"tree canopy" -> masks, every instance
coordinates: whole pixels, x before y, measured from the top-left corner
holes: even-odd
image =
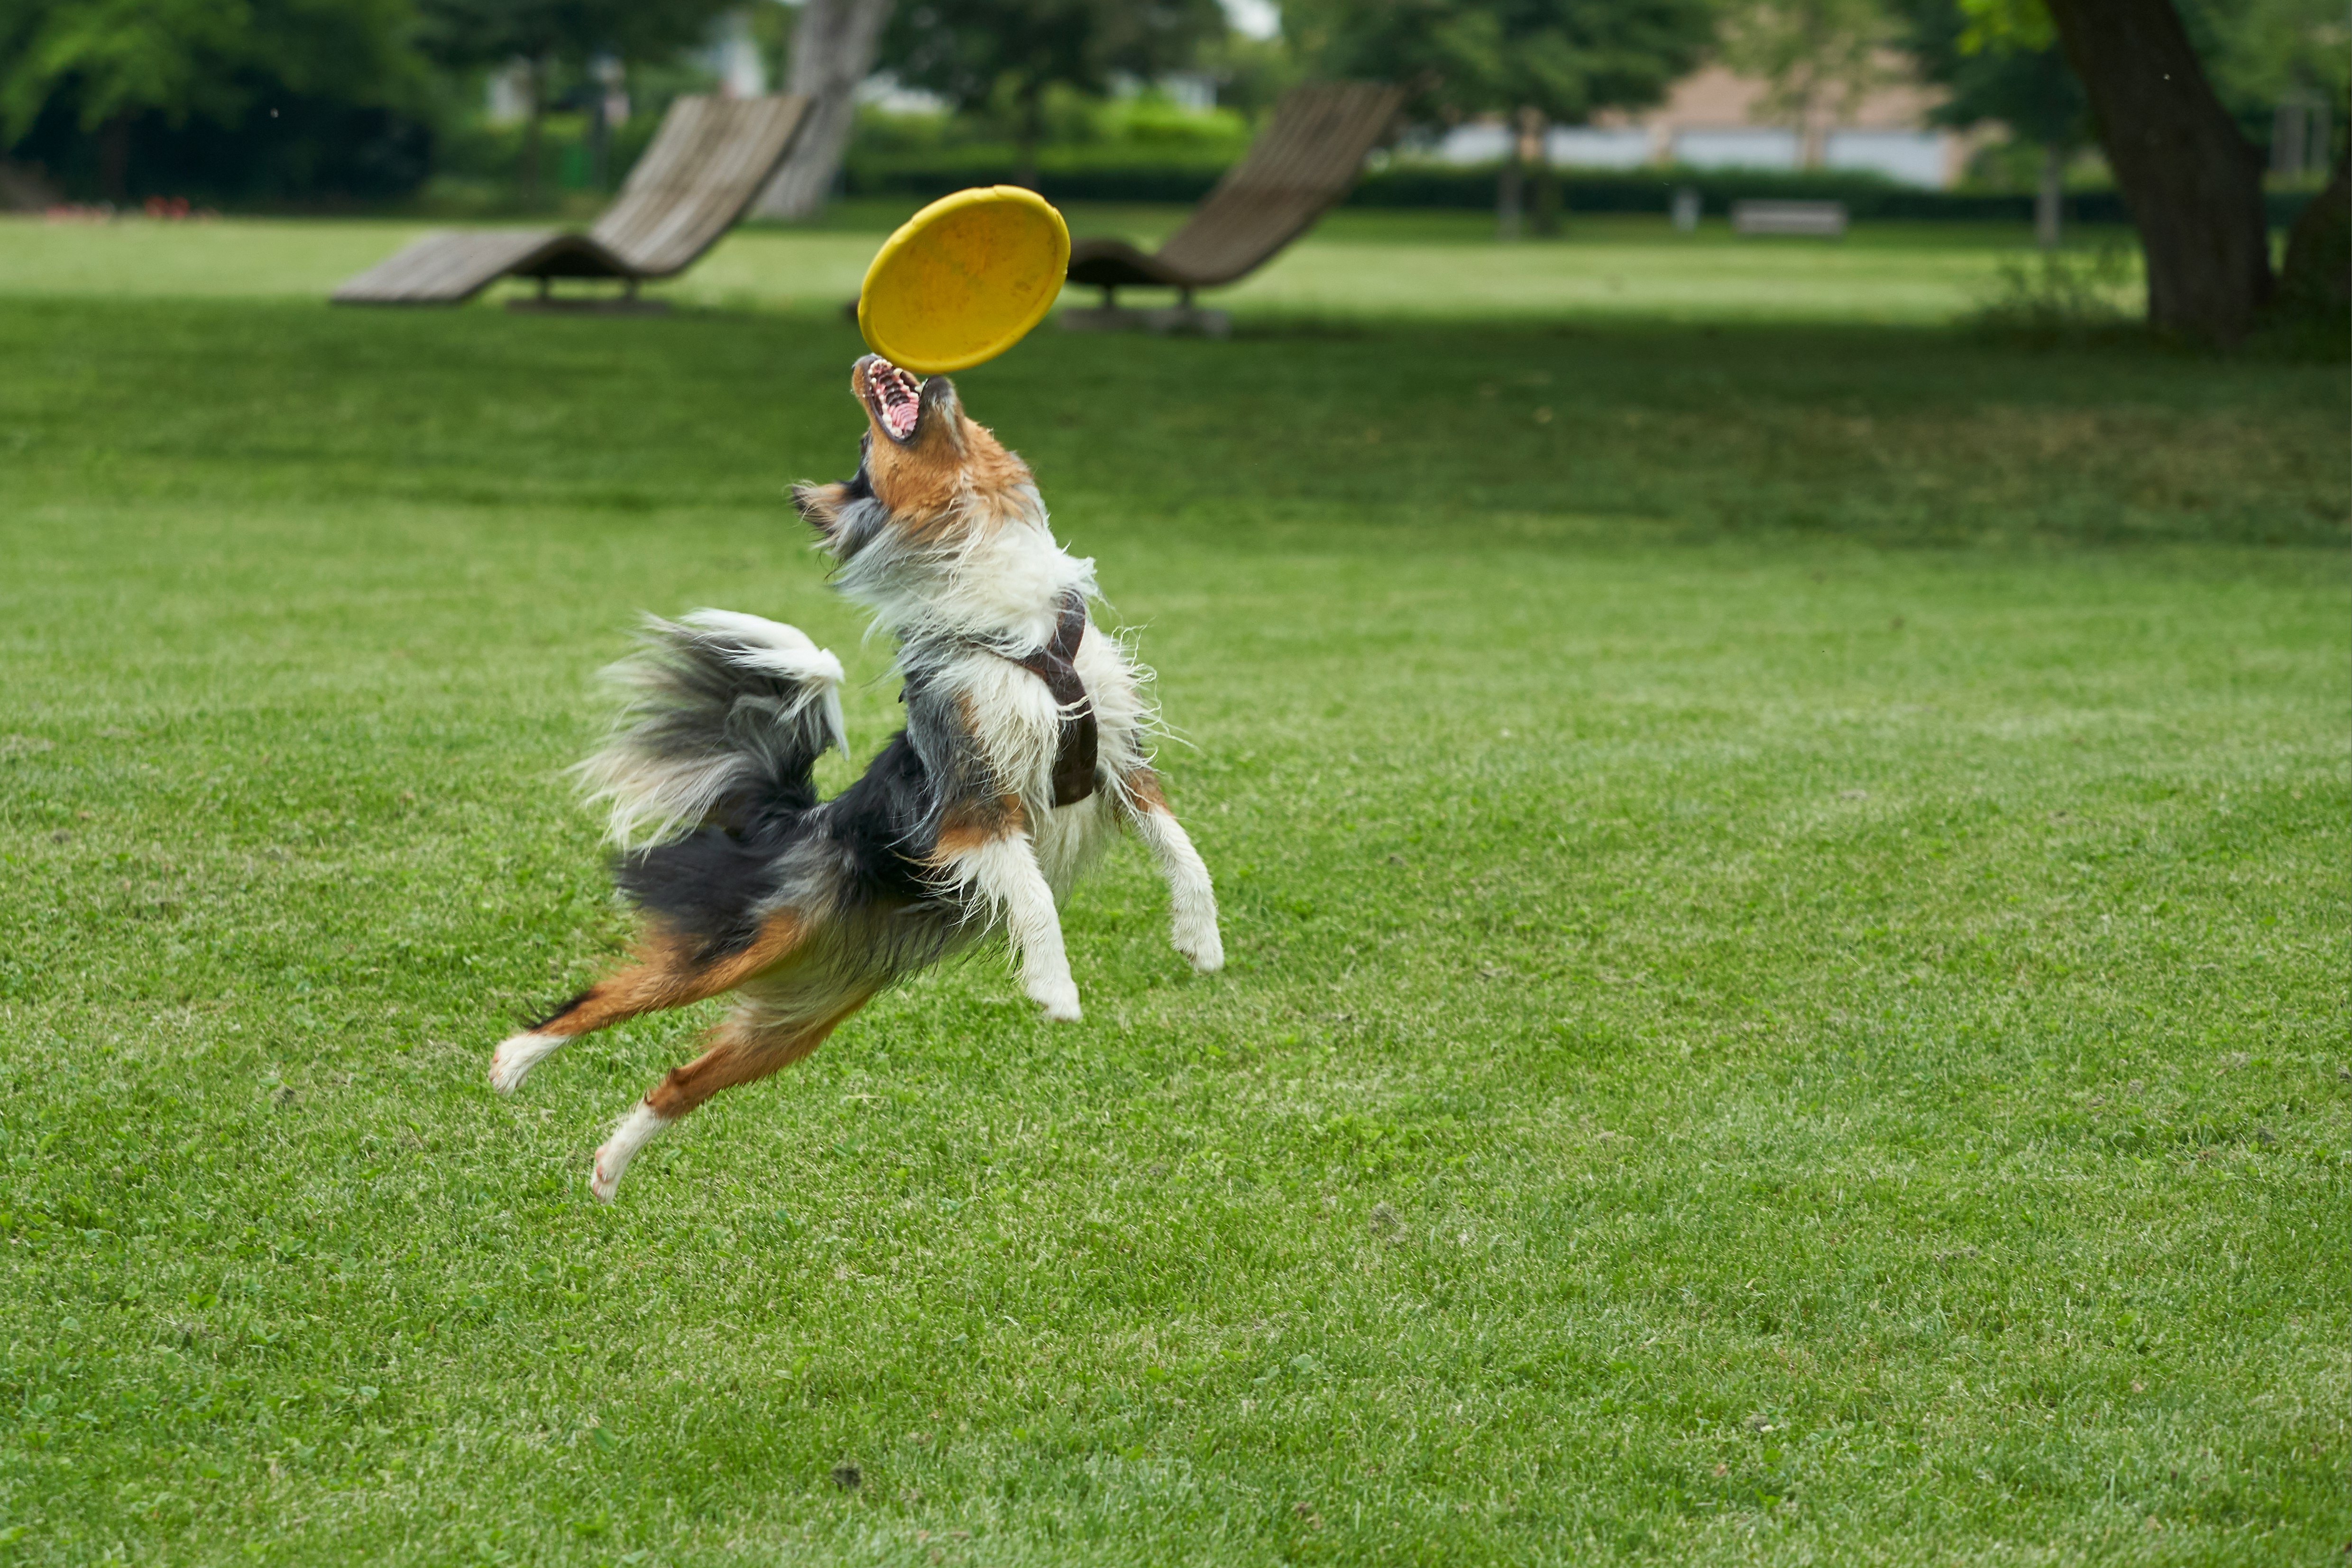
[[[63,107],[85,132],[149,112],[177,128],[194,116],[230,123],[272,92],[381,104],[398,101],[418,86],[417,64],[405,49],[406,0],[13,0],[0,10],[0,145],[24,138],[47,110]]]
[[[294,190],[383,195],[421,179],[431,143],[422,112],[431,91],[427,70],[407,42],[412,16],[406,0],[8,0],[0,5],[0,148],[25,151],[52,164],[74,167],[110,197],[124,196],[135,152],[151,172],[214,187],[274,194]]]
[[[417,0],[420,44],[436,58],[455,65],[496,65],[516,58],[580,64],[602,53],[637,60],[661,57],[703,38],[719,15],[738,5],[740,0]]]
[[[418,0],[421,47],[442,64],[461,67],[521,62],[528,101],[526,131],[520,172],[524,200],[537,201],[540,184],[541,121],[546,109],[551,68],[558,65],[583,68],[598,56],[643,59],[674,52],[708,34],[718,15],[735,6],[737,0]]]
[[[1759,106],[1769,115],[1798,124],[1803,131],[1804,162],[1811,167],[1821,156],[1820,134],[1828,120],[1846,116],[1888,75],[1883,54],[1891,38],[1894,20],[1882,0],[1759,0],[1729,10],[1723,18],[1722,60],[1736,71],[1763,79],[1767,88]]]
[[[1955,125],[1999,120],[2035,142],[2065,145],[2089,139],[2088,103],[2060,47],[2056,27],[2043,0],[1893,0],[1903,16],[1903,39],[1928,78],[1948,87],[1954,96],[1939,118]],[[2179,0],[2177,13],[2213,91],[2245,133],[2259,143],[2269,137],[2271,115],[2284,102],[2314,97],[2332,106],[2341,120],[2352,85],[2352,27],[2338,0]]]
[[[1035,183],[1035,150],[1043,135],[1045,94],[1055,86],[1098,95],[1120,74],[1148,78],[1192,65],[1205,44],[1223,34],[1226,22],[1217,0],[930,0],[898,7],[880,57],[902,81],[939,93],[967,112],[1004,111],[1010,118],[1026,183]]]
[[[1905,0],[1905,39],[1926,78],[1945,87],[1950,96],[1936,113],[1941,122],[1960,127],[1999,121],[2021,138],[2047,148],[2067,149],[2089,141],[2088,101],[2058,45],[2053,26],[2037,0],[2029,6],[2013,0]]]
[[[1282,8],[1285,32],[1311,69],[1323,76],[1392,80],[1413,89],[1412,111],[1446,121],[1485,112],[1533,109],[1549,120],[1580,123],[1603,109],[1642,107],[1655,101],[1696,63],[1714,37],[1715,12],[1708,0],[1292,0]]]

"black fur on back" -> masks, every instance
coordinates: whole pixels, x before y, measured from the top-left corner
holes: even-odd
[[[701,962],[740,950],[755,939],[767,916],[784,907],[832,922],[887,915],[862,924],[871,962],[898,973],[934,961],[969,932],[961,905],[941,895],[929,862],[947,802],[992,799],[997,794],[954,703],[919,673],[911,673],[902,694],[908,718],[855,782],[829,801],[816,800],[812,768],[826,733],[809,706],[793,707],[793,690],[746,690],[746,675],[711,639],[677,637],[666,625],[656,649],[667,657],[646,682],[631,738],[669,758],[754,753],[692,832],[623,857],[614,870],[618,888],[673,935],[696,942]]]
[[[844,853],[850,875],[866,900],[927,901],[932,894],[919,856],[929,849],[935,792],[926,768],[906,729],[895,734],[860,778],[822,809],[824,832]]]
[[[731,828],[704,827],[683,838],[623,856],[614,866],[614,883],[627,898],[657,918],[667,930],[698,939],[698,961],[706,961],[747,946],[758,933],[761,907],[771,901],[781,884],[776,857],[782,841],[772,831],[755,839]]]
[[[905,731],[899,731],[848,789],[823,805],[806,805],[800,790],[780,789],[765,798],[747,801],[749,826],[705,826],[687,837],[625,856],[614,869],[620,891],[673,931],[699,939],[702,961],[740,949],[755,938],[765,914],[781,904],[823,909],[836,916],[879,905],[927,906],[933,899],[918,856],[927,844],[931,807],[925,769]]]

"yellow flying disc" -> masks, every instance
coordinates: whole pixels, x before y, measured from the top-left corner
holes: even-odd
[[[869,349],[903,369],[927,375],[964,370],[1003,353],[1037,324],[1059,296],[1071,252],[1067,228],[1059,212],[1032,190],[997,185],[958,192],[924,207],[886,240],[866,274],[856,308],[861,333]]]

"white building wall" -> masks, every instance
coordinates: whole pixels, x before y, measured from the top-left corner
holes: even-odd
[[[1507,128],[1498,123],[1466,123],[1451,128],[1437,142],[1433,152],[1438,160],[1451,164],[1470,165],[1497,162],[1510,156],[1513,136]]]
[[[871,107],[892,115],[927,115],[949,113],[951,106],[948,99],[925,89],[904,86],[891,71],[878,71],[864,78],[853,91],[854,101],[861,107]]]
[[[1796,170],[1801,162],[1800,135],[1793,130],[1758,128],[1714,130],[1689,129],[1676,131],[1672,138],[1672,161],[1696,168],[1735,168]]]
[[[1873,172],[1902,183],[1926,188],[1939,188],[1947,183],[1949,160],[1947,136],[1937,131],[1832,131],[1824,142],[1823,162],[1829,168]]]
[[[1649,110],[1601,113],[1594,125],[1554,128],[1548,136],[1547,154],[1555,166],[1623,169],[1677,162],[1697,167],[1796,171],[1804,166],[1805,148],[1800,131],[1766,111],[1767,85],[1717,65],[1702,68],[1676,84],[1663,103]],[[1818,154],[1824,168],[1872,171],[1906,183],[1941,189],[1958,178],[1968,148],[1966,138],[1930,124],[1941,90],[1910,78],[1911,62],[1889,51],[1883,57],[1888,79],[1851,110],[1844,124],[1816,129]],[[1454,164],[1493,164],[1510,157],[1513,135],[1497,117],[1453,128],[1428,141],[1416,138],[1405,144],[1410,152]]]
[[[1654,150],[1653,138],[1647,130],[1637,128],[1610,129],[1590,127],[1555,128],[1547,134],[1546,147],[1548,160],[1553,166],[1619,169],[1639,168],[1651,161]]]

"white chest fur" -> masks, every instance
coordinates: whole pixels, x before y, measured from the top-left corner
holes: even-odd
[[[941,683],[966,716],[993,779],[1023,800],[1038,866],[1059,900],[1117,831],[1116,790],[1143,760],[1142,741],[1149,713],[1137,672],[1118,641],[1090,624],[1073,659],[1096,716],[1097,753],[1097,791],[1084,801],[1054,807],[1052,773],[1064,728],[1064,712],[1045,682],[1032,671],[1000,656],[976,651],[953,661],[940,674]]]

